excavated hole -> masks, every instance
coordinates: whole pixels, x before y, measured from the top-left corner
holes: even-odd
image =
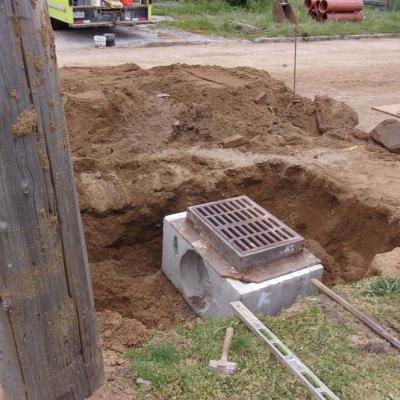
[[[98,249],[91,241],[89,232],[89,246],[92,263],[92,271],[96,306],[99,311],[107,309],[119,312],[125,317],[138,319],[148,327],[162,329],[173,326],[177,318],[192,318],[192,313],[177,291],[160,272],[161,260],[162,216],[184,210],[188,206],[229,197],[246,194],[306,238],[306,247],[322,259],[325,270],[323,281],[328,284],[357,281],[363,278],[374,255],[388,251],[400,244],[400,237],[398,225],[391,223],[391,216],[388,210],[362,202],[324,178],[299,166],[287,165],[280,160],[243,168],[227,169],[211,184],[203,176],[202,185],[197,181],[189,180],[179,186],[173,195],[160,200],[145,214],[126,222],[118,240],[106,248]],[[107,224],[104,219],[110,221],[121,216],[109,215],[102,219],[89,213],[84,213],[85,228]]]

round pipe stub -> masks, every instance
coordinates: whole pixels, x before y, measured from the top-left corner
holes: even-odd
[[[182,282],[183,294],[193,309],[197,312],[205,312],[212,302],[211,292],[211,280],[207,269],[200,255],[192,250],[190,250],[183,255],[180,263],[181,281]]]

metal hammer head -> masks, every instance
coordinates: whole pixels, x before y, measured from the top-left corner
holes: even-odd
[[[209,368],[213,371],[220,374],[230,375],[235,373],[237,369],[236,363],[228,361],[228,355],[230,346],[233,336],[234,331],[232,327],[227,327],[226,333],[223,346],[223,350],[222,355],[220,360],[211,360],[209,363]]]
[[[210,360],[209,364],[209,368],[213,371],[219,374],[230,375],[234,374],[236,372],[237,368],[237,364],[233,362],[226,361],[220,360]]]

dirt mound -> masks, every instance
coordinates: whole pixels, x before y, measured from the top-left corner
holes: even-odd
[[[316,96],[314,101],[316,118],[318,127],[320,133],[325,133],[331,131],[339,131],[342,129],[346,130],[350,127],[355,127],[359,121],[357,113],[350,108],[349,106],[342,102],[338,102],[333,99],[326,96]]]
[[[271,78],[267,72],[248,68],[227,69],[219,67],[176,65],[145,70],[130,65],[110,68],[74,68],[62,69],[61,77],[65,100],[65,105],[72,148],[75,154],[92,158],[107,157],[115,160],[141,153],[153,154],[168,148],[179,148],[183,145],[199,145],[212,148],[224,138],[238,133],[251,142],[244,150],[253,148],[278,151],[284,145],[311,144],[313,138],[320,140],[319,134],[338,129],[351,131],[357,123],[356,114],[346,105],[327,98],[318,98],[314,101],[296,95],[282,82]],[[256,101],[261,93],[263,99]]]
[[[400,247],[396,247],[390,252],[375,255],[369,267],[368,271],[368,275],[379,275],[391,277],[396,278],[400,278]]]
[[[384,207],[381,195],[374,197],[370,188],[364,189],[364,183],[385,193],[385,202],[396,205],[396,199],[379,176],[373,177],[378,165],[387,174],[396,175],[392,158],[382,161],[387,155],[361,140],[364,134],[356,129],[357,116],[347,105],[325,97],[312,100],[295,95],[281,82],[271,78],[267,72],[248,68],[225,69],[218,67],[178,65],[142,70],[133,64],[108,68],[69,68],[61,70],[60,75],[82,213],[90,259],[97,311],[117,312],[116,321],[136,332],[139,338],[144,334],[143,326],[124,319],[136,319],[148,330],[169,328],[178,319],[190,320],[193,316],[177,291],[160,272],[162,219],[167,214],[184,210],[190,205],[237,195],[247,194],[307,238],[311,250],[316,252],[326,264],[325,281],[329,283],[358,280],[363,276],[374,255],[400,245],[400,228],[390,211]],[[221,140],[236,134],[241,135],[247,143],[234,149],[221,148]],[[385,232],[385,235],[364,235],[363,230],[371,232]],[[353,184],[352,176],[359,176],[360,180]]]
[[[109,254],[109,247],[121,242],[143,240],[154,234],[154,224],[166,213],[165,204],[174,201],[175,191],[183,182],[191,181],[190,189],[196,199],[196,186],[211,186],[219,172],[238,163],[228,155],[215,162],[215,155],[206,151],[217,150],[224,138],[237,134],[245,138],[248,143],[236,149],[243,153],[243,164],[256,153],[291,154],[322,145],[339,148],[348,146],[348,141],[358,141],[353,136],[357,119],[355,113],[345,104],[320,96],[314,101],[293,94],[283,82],[271,78],[267,72],[249,68],[228,69],[212,66],[175,65],[143,70],[132,64],[109,68],[69,68],[60,70],[69,133],[82,209],[87,212],[86,222],[89,250],[94,260],[99,261]],[[338,131],[348,140],[337,139]],[[178,204],[171,204],[170,210],[177,209]],[[141,221],[140,225],[133,226],[132,221]],[[143,229],[145,225],[152,226],[153,230]],[[93,214],[103,219],[92,218]]]
[[[134,346],[141,343],[145,339],[147,332],[146,327],[139,321],[133,318],[124,318],[119,313],[106,310],[105,311],[97,313],[97,319],[103,340],[103,349],[116,351],[119,352],[123,352],[126,348]]]

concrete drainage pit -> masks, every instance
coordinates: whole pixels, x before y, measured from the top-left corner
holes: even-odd
[[[124,318],[135,318],[149,328],[168,329],[176,325],[176,315],[185,320],[190,320],[193,316],[188,300],[182,296],[184,290],[176,283],[171,284],[172,279],[160,271],[162,256],[162,240],[166,238],[160,223],[165,215],[173,214],[192,206],[245,193],[259,205],[284,222],[294,231],[306,238],[304,247],[320,258],[324,267],[323,282],[328,285],[347,282],[356,282],[364,277],[375,254],[387,252],[400,245],[400,225],[390,209],[361,201],[357,196],[348,196],[349,192],[315,173],[291,164],[273,162],[225,172],[219,175],[213,170],[209,173],[196,164],[196,171],[204,171],[204,184],[188,181],[167,192],[160,192],[150,205],[138,199],[135,208],[102,215],[89,209],[82,212],[92,266],[92,274],[97,311],[109,310],[120,313]],[[187,232],[173,229],[170,235],[171,261],[178,269],[172,274],[178,277],[182,258],[187,251],[192,250],[198,253],[208,251],[201,248],[202,243],[199,232],[193,240],[195,247],[180,239]],[[249,289],[254,285],[230,279],[221,279],[211,268],[208,272],[211,283],[211,299],[221,300],[226,291],[234,290],[249,298]],[[279,304],[273,302],[282,294],[273,295],[266,293],[254,299],[255,306],[266,307],[273,313],[279,312]],[[212,300],[201,312],[205,318],[211,313],[228,314],[229,310],[220,310]],[[297,275],[298,287],[293,293],[294,298],[300,296],[303,285],[301,277]],[[287,294],[291,288],[282,282],[280,288],[281,293]],[[143,179],[148,179],[145,173]]]
[[[323,268],[319,259],[304,249],[304,239],[290,228],[246,196],[242,196],[188,208],[187,212],[167,216],[164,220],[163,253],[162,270],[183,296],[195,312],[203,318],[224,318],[233,315],[229,302],[241,300],[254,313],[275,314],[292,305],[298,297],[316,293],[310,280],[314,278],[321,279]]]
[[[182,293],[194,310],[202,313],[206,311],[211,302],[211,280],[207,268],[206,268],[202,259],[195,251],[189,250],[182,256],[180,264],[180,270],[182,281]]]

